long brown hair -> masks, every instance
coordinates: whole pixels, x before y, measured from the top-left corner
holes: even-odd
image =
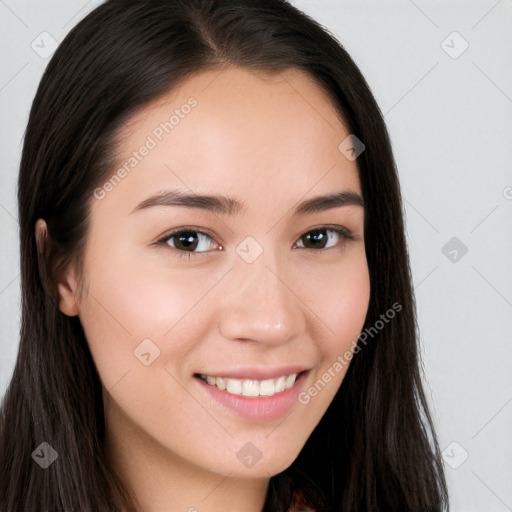
[[[110,467],[103,449],[104,423],[101,383],[78,317],[66,317],[56,307],[54,283],[57,275],[72,259],[79,263],[86,239],[91,200],[95,187],[111,174],[118,127],[134,113],[192,74],[231,63],[249,69],[276,72],[290,68],[305,70],[327,93],[347,127],[366,146],[357,161],[365,208],[365,243],[372,292],[363,332],[373,332],[369,343],[359,339],[358,348],[337,395],[291,467],[270,479],[264,511],[285,512],[299,492],[316,511],[445,511],[448,497],[439,448],[422,386],[418,352],[416,319],[397,170],[383,117],[362,74],[339,42],[324,28],[284,0],[142,0],[135,2],[109,0],[94,10],[71,31],[57,49],[42,78],[31,109],[23,147],[18,186],[22,300],[21,339],[13,376],[2,403],[0,418],[0,511],[37,510],[91,510],[106,511],[137,510],[135,498]],[[45,441],[59,454],[57,460],[45,470],[33,461],[32,452]],[[395,302],[403,308],[382,330],[373,326]],[[45,218],[48,228],[47,240],[38,247],[34,233],[36,219]]]

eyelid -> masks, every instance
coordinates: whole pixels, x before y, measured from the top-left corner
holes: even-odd
[[[190,231],[198,233],[209,237],[213,239],[216,237],[212,234],[202,228],[195,226],[189,225],[191,226],[185,226],[177,228],[174,228],[166,232],[161,236],[160,236],[153,242],[156,243],[165,242],[172,236],[184,232]]]

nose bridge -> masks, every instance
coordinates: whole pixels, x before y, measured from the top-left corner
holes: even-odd
[[[234,265],[225,294],[220,303],[219,326],[224,337],[231,339],[244,339],[272,343],[283,343],[297,335],[305,329],[304,313],[297,295],[300,290],[293,290],[293,286],[297,287],[297,283],[290,283],[291,277],[287,270],[285,257],[275,248],[271,248],[268,238],[265,247],[252,237],[248,237],[237,246]]]

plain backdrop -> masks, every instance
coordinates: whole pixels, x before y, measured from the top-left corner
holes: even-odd
[[[388,126],[399,171],[406,214],[407,231],[417,304],[425,384],[445,461],[453,512],[500,512],[512,509],[512,172],[512,0],[451,1],[413,0],[296,0],[292,3],[323,24],[344,46],[363,72],[380,106]],[[4,394],[11,376],[19,342],[20,291],[16,193],[16,181],[25,126],[33,97],[52,50],[52,39],[59,43],[74,25],[101,2],[82,0],[0,0],[0,113],[1,172],[0,179],[0,397]]]

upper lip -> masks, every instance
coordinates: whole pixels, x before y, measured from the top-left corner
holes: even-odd
[[[221,371],[211,371],[199,372],[198,375],[202,374],[212,377],[218,377],[238,379],[263,380],[278,378],[282,376],[286,376],[294,374],[299,374],[310,369],[302,365],[288,365],[286,366],[270,368],[258,367],[242,367]]]

